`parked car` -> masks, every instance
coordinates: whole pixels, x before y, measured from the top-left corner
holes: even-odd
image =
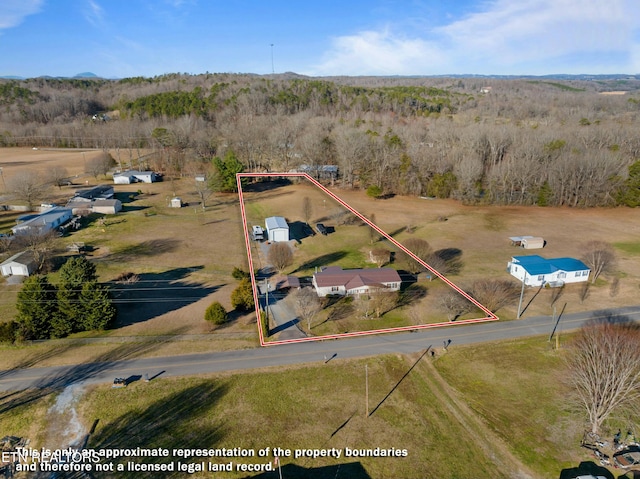
[[[328,234],[328,230],[327,229],[323,223],[317,223],[316,225],[316,229],[319,233],[323,235],[327,235]]]
[[[252,235],[254,240],[257,241],[262,241],[264,238],[264,231],[261,226],[254,225],[252,228]]]

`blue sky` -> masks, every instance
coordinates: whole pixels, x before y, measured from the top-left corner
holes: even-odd
[[[640,2],[633,0],[326,0],[319,2],[267,0],[0,0],[0,76],[11,75],[33,77],[42,75],[69,76],[88,71],[107,78],[159,75],[172,72],[201,73],[207,72],[265,73],[290,71],[314,76],[337,75],[543,74],[562,73],[640,73]]]

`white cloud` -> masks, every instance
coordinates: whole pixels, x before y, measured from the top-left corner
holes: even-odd
[[[406,38],[396,35],[386,29],[382,32],[370,31],[362,32],[356,35],[334,38],[332,49],[325,54],[324,61],[319,65],[312,68],[311,75],[331,75],[335,74],[352,75],[364,75],[371,74],[394,75],[411,74],[421,71],[432,63],[441,64],[446,62],[441,52],[428,42],[418,38]]]
[[[14,27],[18,25],[28,16],[39,12],[45,0],[3,0],[0,3],[0,30]]]
[[[633,38],[640,27],[640,4],[635,0],[584,0],[580,2],[568,0],[494,0],[478,5],[479,11],[426,31],[400,36],[386,28],[381,31],[366,31],[336,38],[320,64],[313,68],[313,75],[348,74],[354,75],[373,74],[517,73],[599,73],[593,69],[607,68],[618,73],[637,73],[639,46]]]
[[[100,26],[104,25],[104,20],[105,16],[103,8],[94,0],[88,0],[86,5],[85,12],[85,18],[91,25],[96,26]]]
[[[584,52],[600,53],[627,50],[631,45],[633,26],[632,11],[638,8],[624,0],[606,2],[587,0],[578,4],[573,0],[521,0],[517,2],[506,0],[495,0],[486,11],[474,14],[435,30],[447,40],[454,56],[462,56],[466,50],[475,58],[484,58],[495,64],[506,66],[528,61],[536,61]]]

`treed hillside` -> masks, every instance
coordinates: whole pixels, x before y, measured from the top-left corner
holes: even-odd
[[[301,165],[339,165],[341,186],[352,188],[378,187],[382,193],[452,197],[471,203],[563,205],[578,207],[621,204],[631,206],[640,204],[640,138],[639,134],[640,82],[633,79],[579,81],[540,78],[528,79],[361,77],[311,78],[291,74],[262,76],[222,74],[187,75],[173,74],[150,78],[137,77],[118,80],[44,78],[0,81],[0,146],[26,146],[89,147],[130,151],[123,157],[136,158],[135,149],[152,148],[159,152],[151,166],[171,176],[191,175],[209,167],[210,159],[232,150],[248,171],[289,171]]]

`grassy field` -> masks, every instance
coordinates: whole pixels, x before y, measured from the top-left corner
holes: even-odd
[[[139,380],[125,389],[112,390],[107,384],[86,390],[77,410],[86,429],[99,420],[88,446],[98,448],[164,447],[169,448],[235,448],[258,449],[269,446],[291,449],[395,448],[408,450],[407,458],[282,459],[284,477],[326,477],[329,469],[332,477],[369,478],[515,477],[522,473],[534,478],[559,477],[560,471],[591,460],[587,450],[579,448],[583,415],[568,405],[563,357],[566,349],[554,350],[544,337],[500,343],[450,347],[448,353],[438,349],[437,355],[387,356],[356,360],[334,360],[328,363],[195,378],[159,378],[147,383]],[[45,422],[40,420],[52,403],[52,396],[45,396],[0,414],[0,430],[8,434],[29,435],[37,446],[43,446]],[[368,371],[370,416],[366,418],[365,365]],[[154,477],[139,473],[112,477]],[[228,473],[224,477],[252,477],[248,474]],[[221,477],[214,474],[197,474],[193,477]],[[607,426],[612,432],[619,426],[615,421]],[[255,457],[254,463],[267,462]],[[183,477],[178,474],[163,477]]]

